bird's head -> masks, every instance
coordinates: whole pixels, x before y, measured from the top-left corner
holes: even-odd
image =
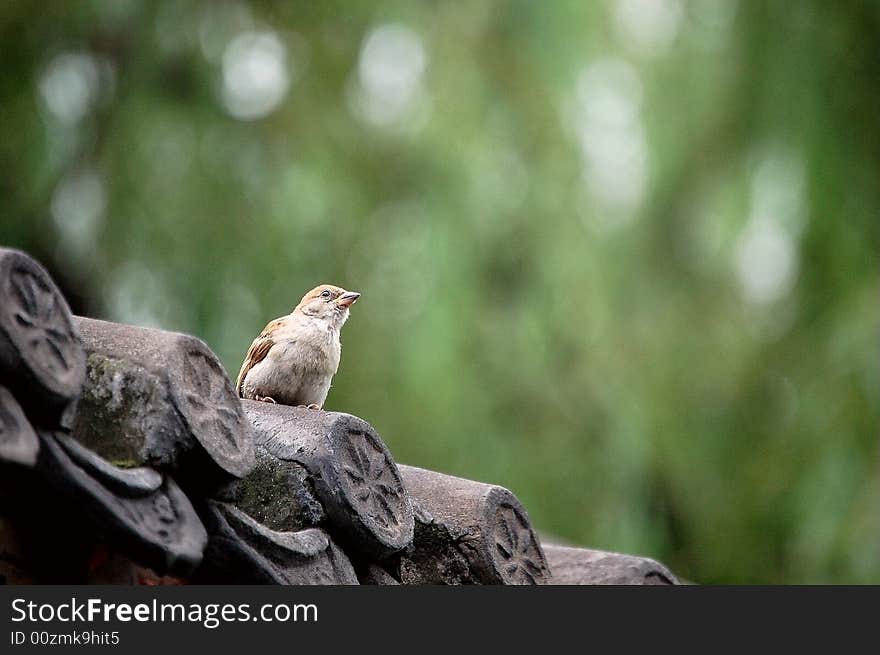
[[[327,321],[333,327],[340,328],[349,317],[349,308],[357,301],[361,293],[348,291],[340,287],[324,284],[316,287],[304,295],[301,301],[294,310],[308,316]]]

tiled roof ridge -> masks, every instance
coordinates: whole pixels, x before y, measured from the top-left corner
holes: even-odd
[[[188,335],[73,316],[63,296],[43,266],[21,251],[0,248],[0,574],[5,582],[356,584],[675,584],[675,576],[654,560],[600,551],[543,545],[520,501],[506,488],[397,464],[377,431],[356,415],[240,400],[218,358],[203,341]],[[61,537],[64,549],[52,547]]]

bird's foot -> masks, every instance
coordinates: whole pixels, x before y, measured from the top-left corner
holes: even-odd
[[[275,400],[272,397],[268,396],[261,396],[255,395],[254,399],[257,401],[261,402],[265,402],[273,404],[277,404]]]
[[[307,409],[314,410],[320,410],[323,408],[319,405],[314,403],[312,404],[307,405]]]

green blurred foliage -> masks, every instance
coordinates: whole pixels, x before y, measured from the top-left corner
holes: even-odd
[[[343,334],[344,358],[327,406],[361,415],[376,426],[400,461],[506,485],[519,495],[540,528],[574,543],[655,556],[696,582],[880,582],[880,474],[876,439],[880,390],[877,263],[880,199],[880,6],[876,2],[669,0],[587,2],[140,2],[136,0],[46,3],[19,0],[0,7],[0,243],[28,250],[51,269],[80,313],[194,333],[214,347],[233,376],[253,336],[318,282],[332,282],[364,292]]]

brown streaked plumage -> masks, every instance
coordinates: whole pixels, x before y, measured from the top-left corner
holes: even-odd
[[[237,378],[236,391],[240,397],[292,405],[304,405],[316,408],[322,407],[330,387],[331,380],[338,368],[341,352],[339,332],[348,318],[350,307],[361,295],[332,285],[320,285],[307,293],[289,315],[272,320],[251,344]]]

